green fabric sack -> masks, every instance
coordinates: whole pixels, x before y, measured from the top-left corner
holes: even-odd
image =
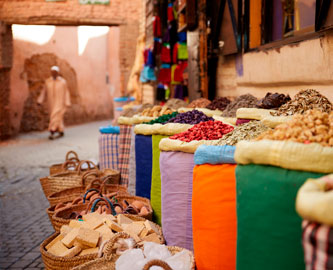
[[[159,142],[160,144],[161,139],[166,138],[169,136],[157,135],[152,135],[152,148],[153,152],[152,163],[152,171],[151,192],[151,203],[154,215],[153,219],[157,224],[161,225],[161,220],[162,216],[161,211],[161,182],[160,165],[159,161],[160,155]]]
[[[304,270],[305,268],[302,244],[302,234],[301,219],[296,212],[295,207],[295,201],[297,192],[301,185],[309,178],[320,178],[323,174],[283,169],[278,167],[250,164],[252,165],[238,165],[236,169],[237,201],[237,270]]]

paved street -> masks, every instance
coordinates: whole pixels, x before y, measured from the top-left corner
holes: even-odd
[[[69,150],[73,150],[77,152],[80,159],[93,159],[98,160],[98,137],[99,133],[98,129],[100,126],[110,124],[106,121],[101,122],[96,122],[78,126],[68,127],[65,131],[65,137],[54,141],[48,141],[48,132],[37,132],[21,135],[15,139],[4,142],[0,142],[0,269],[44,269],[39,250],[40,243],[46,238],[53,233],[53,229],[45,211],[48,206],[48,202],[44,196],[38,178],[48,175],[48,169],[51,164],[63,162],[65,155]]]

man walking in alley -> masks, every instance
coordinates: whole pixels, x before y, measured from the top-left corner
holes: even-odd
[[[47,100],[49,109],[50,119],[48,130],[50,131],[49,139],[52,140],[64,136],[64,125],[63,120],[65,112],[67,107],[71,105],[70,101],[70,97],[67,85],[66,80],[59,75],[60,70],[58,66],[51,66],[51,77],[45,81],[45,86],[37,100],[37,104],[42,104],[45,99],[45,95],[47,95]],[[58,133],[58,135],[55,134]]]

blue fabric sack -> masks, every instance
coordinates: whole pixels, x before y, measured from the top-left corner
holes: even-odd
[[[100,127],[99,129],[100,133],[105,134],[118,134],[120,133],[120,129],[119,126],[103,126],[105,127]]]
[[[236,147],[234,146],[225,145],[221,146],[203,145],[199,146],[194,155],[194,161],[196,165],[209,164],[236,164],[236,161],[234,159],[234,154]]]
[[[150,199],[151,188],[152,168],[152,136],[136,135],[135,138],[135,149],[136,171],[136,196],[144,197]]]

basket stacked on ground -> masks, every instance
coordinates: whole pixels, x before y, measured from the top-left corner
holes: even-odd
[[[69,160],[75,162],[75,163],[79,163],[80,161],[78,156],[76,152],[71,150],[72,151],[67,152],[67,153],[65,157],[65,162],[63,163],[58,164],[54,164],[50,166],[49,171],[50,175],[55,175],[53,174],[62,173],[60,172],[64,171],[64,163]],[[73,157],[69,157],[72,155],[73,155]]]
[[[103,258],[100,258],[90,262],[84,264],[74,268],[76,270],[116,270],[115,266],[116,262],[119,257],[119,255],[112,253],[114,246],[118,239],[122,238],[126,239],[131,237],[125,233],[119,233],[107,244],[104,250],[104,254]],[[148,269],[152,266],[159,266],[167,270],[173,270],[166,263],[160,260],[152,260],[145,265],[144,270]],[[167,246],[168,249],[172,255],[173,255],[185,249],[173,246]],[[191,270],[195,270],[195,263],[193,254],[189,250],[191,257]]]

